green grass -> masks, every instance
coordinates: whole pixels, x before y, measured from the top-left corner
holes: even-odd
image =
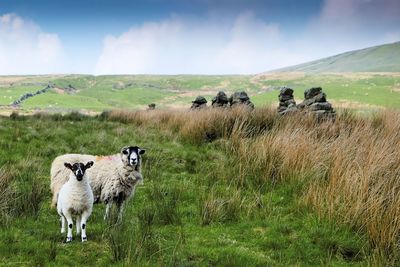
[[[26,93],[31,92],[35,92],[43,88],[36,86],[19,86],[17,87],[0,87],[0,105],[8,105],[10,104]]]
[[[357,76],[352,77],[336,74],[309,74],[292,79],[289,74],[278,77],[263,75],[255,77],[247,75],[229,76],[207,76],[185,75],[168,76],[146,75],[124,76],[105,76],[71,75],[46,79],[41,76],[28,76],[23,80],[11,85],[7,84],[0,88],[0,105],[8,105],[24,94],[30,92],[35,92],[43,87],[36,85],[40,82],[53,82],[59,89],[72,84],[78,91],[73,94],[61,94],[52,90],[46,93],[32,97],[23,102],[21,106],[22,111],[43,110],[59,112],[75,110],[88,111],[99,111],[124,108],[129,109],[145,109],[149,103],[156,103],[158,108],[163,108],[171,106],[189,108],[196,95],[204,95],[211,102],[212,97],[220,90],[227,92],[228,96],[234,92],[243,90],[247,92],[256,106],[278,105],[278,89],[282,86],[288,86],[295,89],[295,98],[298,104],[303,100],[303,92],[310,87],[321,86],[328,96],[328,101],[332,101],[337,105],[364,108],[373,106],[395,108],[400,107],[400,77],[394,74]]]
[[[222,179],[217,175],[223,170],[229,171],[233,159],[224,148],[223,142],[205,143],[192,145],[184,141],[173,131],[160,131],[157,127],[122,123],[74,114],[68,116],[54,115],[40,115],[29,117],[0,118],[0,165],[4,171],[0,175],[11,180],[7,185],[10,194],[5,211],[0,208],[0,266],[31,265],[65,266],[69,265],[124,266],[131,265],[198,266],[362,266],[368,264],[370,253],[367,238],[345,225],[339,225],[321,218],[299,201],[303,186],[300,182],[268,183],[260,190],[250,187],[238,188],[228,180]],[[50,208],[49,170],[51,162],[57,155],[71,152],[103,155],[114,153],[127,144],[135,144],[147,149],[143,162],[144,184],[138,188],[134,197],[127,206],[122,225],[111,225],[103,221],[104,206],[96,205],[87,225],[88,243],[81,243],[76,236],[72,244],[62,244],[65,236],[59,233],[59,223],[56,211]]]
[[[355,104],[367,105],[383,107],[396,108],[400,107],[400,91],[393,91],[393,87],[400,82],[400,77],[381,75],[372,75],[367,78],[347,78],[341,75],[325,74],[318,75],[308,74],[301,78],[282,80],[266,80],[262,82],[265,84],[278,87],[284,85],[295,89],[295,99],[299,104],[304,98],[303,91],[313,86],[321,86],[326,94],[328,101],[334,101],[337,103],[342,103],[351,102]],[[277,100],[278,90],[255,95],[252,99],[258,107],[264,103],[277,105]]]

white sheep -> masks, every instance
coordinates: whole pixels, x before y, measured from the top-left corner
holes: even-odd
[[[65,233],[65,223],[68,222],[68,230],[66,242],[72,242],[72,229],[73,223],[72,216],[76,214],[76,228],[77,234],[81,233],[82,242],[87,241],[86,230],[86,222],[92,212],[94,196],[93,195],[86,172],[86,170],[93,166],[93,161],[90,161],[85,164],[81,163],[82,162],[71,164],[67,162],[64,163],[65,169],[68,169],[72,171],[69,176],[69,180],[61,187],[58,198],[57,205],[57,211],[61,218],[61,233]]]
[[[141,173],[141,157],[146,151],[136,146],[129,146],[121,148],[121,153],[108,156],[99,156],[76,154],[67,154],[59,156],[53,161],[51,169],[51,188],[53,195],[52,205],[54,206],[57,200],[57,195],[61,186],[66,182],[65,175],[65,168],[61,167],[63,162],[94,161],[94,165],[88,172],[89,177],[94,196],[94,203],[100,202],[106,204],[106,210],[104,220],[108,217],[110,209],[114,202],[117,206],[119,215],[118,218],[122,218],[123,207],[124,203],[134,195],[135,189],[137,184],[141,183],[143,179]]]

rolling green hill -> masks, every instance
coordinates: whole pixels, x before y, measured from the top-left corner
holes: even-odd
[[[104,110],[123,109],[135,110],[146,109],[148,104],[155,103],[158,108],[189,108],[193,99],[200,94],[210,102],[219,90],[223,90],[229,95],[236,91],[246,91],[255,105],[259,107],[270,105],[277,106],[280,86],[289,86],[295,90],[295,99],[298,103],[302,102],[304,89],[320,85],[328,96],[328,100],[336,107],[350,107],[360,109],[381,108],[387,107],[392,108],[400,108],[400,73],[329,73],[282,72],[255,75],[215,76],[179,75],[168,76],[146,75],[94,76],[86,75],[32,76],[0,76],[0,113],[8,114],[15,110],[25,113],[29,113],[37,111],[62,112],[76,111],[87,112],[100,112]],[[34,95],[25,99],[16,106],[10,105],[27,94]],[[53,87],[40,94],[34,94],[44,89],[50,83]]]
[[[400,72],[400,42],[394,43],[371,47],[359,50],[352,51],[337,55],[293,66],[280,69],[276,71],[291,72],[295,71],[306,72],[313,72],[317,73],[328,72]]]

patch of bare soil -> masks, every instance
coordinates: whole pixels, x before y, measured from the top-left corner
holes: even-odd
[[[65,92],[63,89],[59,88],[53,88],[54,91],[59,94],[64,94]]]
[[[56,93],[61,94],[74,94],[80,92],[80,90],[73,88],[62,88],[54,87],[53,89]]]
[[[303,72],[268,72],[264,73],[258,74],[252,77],[250,81],[253,83],[256,83],[261,80],[291,80],[305,77],[306,74]]]

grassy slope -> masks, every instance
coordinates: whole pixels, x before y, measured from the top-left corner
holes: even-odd
[[[205,90],[204,95],[210,97],[218,91],[218,86],[226,86],[221,89],[230,90],[243,90],[255,92],[257,87],[249,81],[250,76],[154,76],[143,75],[129,76],[97,76],[69,75],[64,77],[46,80],[49,82],[55,83],[57,87],[65,87],[71,84],[80,91],[70,95],[56,93],[54,91],[31,98],[25,101],[22,106],[23,109],[38,109],[59,110],[82,109],[100,111],[107,109],[124,108],[142,108],[153,102],[157,103],[159,107],[164,107],[174,103],[185,105],[184,103],[188,103],[196,97],[197,93],[192,91],[200,91]],[[21,81],[10,86],[7,84],[0,88],[0,104],[7,105],[24,93],[37,91],[40,87],[34,85],[30,87],[22,86],[27,82]],[[126,88],[119,88],[117,87],[125,84]],[[38,76],[37,80],[44,80]],[[207,91],[213,90],[211,94]]]
[[[326,58],[278,70],[279,71],[287,71],[316,72],[320,73],[327,72],[400,72],[400,42],[395,42],[397,43],[388,44],[352,51]]]
[[[299,104],[304,98],[303,93],[305,89],[312,87],[309,85],[317,86],[321,86],[327,95],[328,101],[334,101],[336,105],[344,104],[348,102],[361,105],[365,105],[366,109],[368,105],[395,108],[400,107],[400,91],[393,90],[393,86],[400,84],[400,77],[396,76],[371,74],[364,77],[362,76],[348,77],[337,74],[320,74],[318,75],[308,74],[301,77],[292,78],[284,79],[286,78],[275,79],[273,75],[261,76],[260,81],[266,85],[277,86],[285,85],[295,89],[295,99]],[[265,103],[276,104],[278,91],[270,92],[259,94],[253,97],[255,104],[259,106]]]
[[[27,77],[23,80],[12,85],[4,84],[0,89],[0,105],[6,105],[17,99],[26,92],[34,92],[42,88],[37,82],[52,82],[61,88],[71,85],[79,90],[73,94],[62,94],[52,91],[28,99],[24,101],[21,108],[26,111],[40,109],[40,110],[59,111],[80,110],[99,111],[122,108],[131,109],[144,109],[150,103],[156,103],[158,108],[173,107],[179,107],[188,108],[194,98],[198,95],[203,95],[210,101],[219,90],[224,90],[229,96],[233,91],[243,90],[247,92],[256,106],[273,105],[278,105],[278,87],[285,85],[295,89],[295,98],[298,103],[302,101],[304,90],[313,86],[321,86],[328,95],[328,100],[333,102],[335,106],[353,106],[359,108],[374,106],[395,108],[400,106],[400,76],[396,74],[384,74],[380,75],[371,73],[362,75],[320,74],[316,75],[310,74],[293,75],[288,73],[281,75],[269,74],[253,76],[148,76],[144,75],[132,76],[93,76],[73,75],[52,78],[34,77]]]
[[[244,188],[239,192],[229,181],[225,182],[219,179],[216,173],[230,166],[229,155],[225,153],[221,142],[192,145],[183,140],[170,130],[160,132],[156,127],[100,120],[96,118],[82,118],[74,115],[64,119],[57,115],[51,118],[45,117],[15,118],[0,118],[0,161],[2,181],[9,177],[14,193],[7,197],[7,189],[3,193],[3,199],[12,207],[10,213],[1,219],[0,242],[0,265],[6,266],[25,265],[86,265],[107,266],[111,264],[126,265],[153,265],[198,266],[212,265],[225,266],[280,266],[297,265],[302,266],[333,265],[338,266],[365,265],[368,260],[367,240],[345,226],[330,223],[318,216],[298,201],[298,197],[303,193],[301,183],[295,182],[266,184],[261,194],[249,188]],[[97,205],[88,224],[88,242],[84,244],[77,241],[67,245],[60,243],[65,237],[59,233],[59,222],[55,211],[50,209],[49,174],[50,163],[56,155],[68,152],[107,154],[116,151],[125,144],[138,144],[148,149],[144,159],[144,186],[138,188],[137,193],[126,209],[125,225],[114,227],[102,221],[104,207]],[[207,202],[209,206],[206,213],[201,211]],[[217,208],[225,207],[222,213]]]

